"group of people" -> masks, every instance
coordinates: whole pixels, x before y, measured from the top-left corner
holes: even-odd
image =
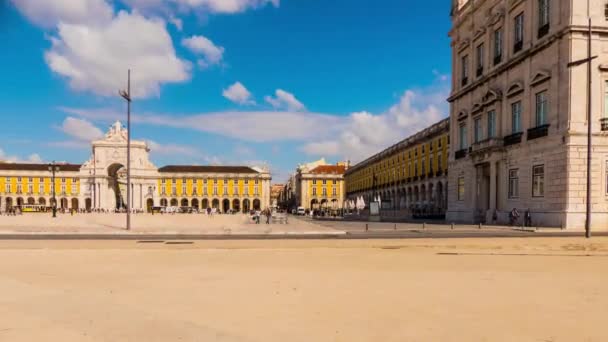
[[[18,207],[12,207],[3,212],[0,212],[0,214],[4,214],[7,216],[15,216],[22,215],[22,212],[20,208]]]
[[[513,208],[511,212],[509,214],[509,225],[514,226],[518,224],[518,219],[519,221],[520,214],[517,208]],[[530,227],[532,224],[531,214],[529,209],[527,209],[524,214],[524,226]]]
[[[260,220],[261,216],[265,216],[266,218],[266,224],[270,224],[270,220],[272,216],[272,211],[270,208],[266,208],[266,209],[262,211],[260,210],[255,210],[252,216],[252,218],[255,222],[256,224],[260,224]]]

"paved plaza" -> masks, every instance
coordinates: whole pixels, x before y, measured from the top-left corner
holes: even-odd
[[[608,298],[605,294],[608,277],[608,238],[597,238],[590,241],[578,238],[528,239],[405,240],[199,241],[188,244],[139,243],[135,241],[0,241],[0,341],[309,341],[607,341],[608,337],[604,324],[608,311]]]
[[[262,216],[259,224],[255,224],[249,215],[240,214],[230,215],[180,214],[133,214],[132,219],[132,234],[156,233],[169,234],[193,234],[208,235],[215,234],[232,235],[255,234],[261,235],[284,234],[344,234],[339,230],[292,217],[289,217],[288,224],[277,223],[265,224],[266,217]],[[23,233],[81,233],[110,234],[125,233],[126,221],[126,214],[66,214],[58,214],[57,218],[52,218],[50,213],[38,213],[15,216],[0,216],[0,234]]]

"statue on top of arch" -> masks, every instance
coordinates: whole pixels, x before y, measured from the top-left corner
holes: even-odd
[[[106,133],[105,138],[106,140],[119,141],[126,141],[127,139],[127,130],[121,125],[120,121],[116,121],[110,128],[110,130]]]

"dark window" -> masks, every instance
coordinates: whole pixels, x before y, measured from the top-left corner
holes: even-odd
[[[522,12],[521,14],[517,15],[514,20],[514,53],[518,52],[519,51],[523,48],[524,30],[524,16]]]

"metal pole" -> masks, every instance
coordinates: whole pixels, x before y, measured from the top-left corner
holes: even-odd
[[[128,109],[127,116],[128,114],[127,123],[127,225],[126,229],[129,230],[131,229],[130,218],[131,220],[131,193],[130,170],[130,164],[131,160],[130,155],[130,138],[131,134],[130,121],[130,109],[131,105],[130,88],[130,68],[128,71],[128,81],[127,90],[128,100],[127,98]]]
[[[56,218],[56,212],[57,208],[56,197],[55,178],[55,174],[56,170],[55,161],[53,161],[51,165],[52,179],[52,189],[53,205],[52,210],[53,214],[53,218]]]
[[[592,35],[591,17],[589,17],[588,30],[588,50],[587,75],[588,79],[587,100],[587,117],[588,123],[587,152],[587,172],[586,215],[585,234],[586,238],[590,238],[591,236],[591,178],[592,150],[591,152],[592,144],[592,93],[591,89],[592,85],[592,63],[591,56],[592,51],[591,47],[592,41],[591,33]]]

